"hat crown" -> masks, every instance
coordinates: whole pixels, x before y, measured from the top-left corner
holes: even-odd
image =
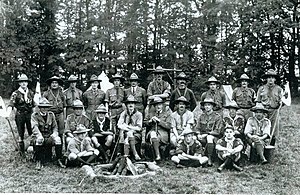
[[[235,101],[234,100],[232,101],[227,105],[224,107],[231,108],[239,108],[239,107]]]
[[[87,132],[91,129],[87,129],[83,124],[78,124],[76,128],[76,131],[72,132],[76,134],[77,133],[82,133]]]
[[[26,74],[22,74],[18,77],[18,81],[28,81],[29,79]]]
[[[177,101],[187,102],[187,99],[183,96],[182,96],[178,98]]]
[[[164,68],[163,70],[162,66],[157,66],[154,71],[154,73],[164,73]]]
[[[256,104],[251,110],[255,111],[254,112],[259,110],[266,111],[267,111],[264,106],[261,102],[257,102]]]
[[[153,102],[153,104],[158,103],[163,103],[163,102],[162,98],[158,97],[154,97]]]
[[[127,98],[126,102],[137,102],[136,98],[132,95],[129,95]]]
[[[48,79],[47,80],[46,82],[49,86],[53,81],[57,81],[59,84],[60,85],[64,84],[63,83],[63,80],[59,77],[55,75],[53,76]]]
[[[39,101],[38,106],[42,107],[46,106],[44,107],[51,107],[52,106],[48,100],[46,99],[48,98],[43,97],[39,99]]]
[[[274,69],[270,69],[266,71],[268,72],[265,73],[265,76],[277,76],[277,73]]]
[[[98,78],[94,73],[90,78],[91,82],[93,80],[98,80]]]
[[[208,81],[209,82],[218,82],[218,80],[213,76],[209,78]]]
[[[100,105],[99,105],[95,111],[95,112],[106,113],[107,113],[107,111],[106,107],[102,104]]]
[[[83,107],[84,106],[82,101],[78,100],[74,100],[73,103],[73,107]]]
[[[193,134],[194,133],[191,128],[187,127],[183,130],[182,135],[183,136],[185,136],[189,134]]]
[[[68,81],[77,81],[78,77],[74,75],[70,75],[68,79]]]
[[[130,80],[135,80],[139,79],[136,73],[132,73],[130,76]]]
[[[242,79],[246,80],[249,80],[250,79],[248,75],[244,73],[244,74],[241,75],[240,80],[244,80]]]
[[[179,77],[186,78],[188,76],[183,72],[182,72],[177,76]]]

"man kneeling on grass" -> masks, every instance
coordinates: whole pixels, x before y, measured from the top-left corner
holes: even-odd
[[[84,125],[80,124],[77,127],[76,131],[73,132],[74,136],[74,138],[69,141],[67,149],[68,157],[67,165],[70,166],[75,166],[83,164],[84,165],[91,165],[90,162],[91,162],[99,155],[99,151],[96,149],[92,147],[92,143],[91,139],[88,135],[88,132],[92,129],[87,129]]]
[[[216,145],[216,149],[218,156],[218,157],[222,162],[222,163],[217,170],[220,172],[225,168],[227,167],[231,167],[231,166],[238,171],[242,171],[242,168],[237,165],[237,164],[241,156],[241,152],[243,148],[243,143],[240,138],[235,138],[234,135],[234,129],[232,126],[229,126],[225,127],[224,137],[218,140]]]
[[[182,133],[181,135],[184,136],[184,140],[179,142],[176,149],[176,155],[171,158],[171,160],[177,164],[177,167],[185,166],[190,167],[198,167],[204,164],[209,160],[206,156],[202,156],[204,153],[202,146],[200,142],[194,139],[194,133],[190,128],[186,128]]]

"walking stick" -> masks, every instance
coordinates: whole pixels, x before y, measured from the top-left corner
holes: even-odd
[[[6,120],[7,120],[11,131],[13,136],[14,141],[15,145],[14,143],[16,149],[19,151],[20,151],[20,148],[17,141],[16,136],[14,132],[11,124],[9,119],[7,117]]]
[[[276,114],[275,123],[272,128],[272,131],[270,136],[270,140],[268,144],[269,146],[271,142],[273,137],[274,133],[276,127],[279,114],[281,108],[283,104],[281,103],[283,102],[281,102]]]
[[[113,152],[109,161],[109,163],[111,163],[117,147],[118,146],[121,135],[121,130],[120,133],[118,137],[117,141],[114,148]]]

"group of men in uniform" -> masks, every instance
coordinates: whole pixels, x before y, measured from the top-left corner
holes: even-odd
[[[10,114],[12,108],[16,108],[16,114],[15,119],[19,135],[20,152],[24,154],[25,150],[24,141],[25,125],[31,137],[37,163],[37,169],[41,168],[43,162],[47,155],[44,151],[50,151],[55,146],[56,159],[60,166],[89,164],[100,159],[101,163],[107,163],[118,155],[124,155],[138,161],[150,150],[152,154],[152,160],[160,161],[167,156],[162,156],[162,148],[170,150],[171,160],[178,166],[201,166],[205,164],[212,167],[215,155],[222,162],[218,169],[219,172],[229,165],[241,172],[242,168],[238,166],[238,162],[247,145],[255,149],[263,165],[268,162],[264,155],[264,147],[268,144],[274,145],[278,134],[279,125],[278,110],[281,106],[282,88],[275,83],[279,78],[275,71],[270,69],[263,76],[267,83],[262,85],[256,93],[249,85],[251,80],[245,73],[236,81],[241,85],[233,90],[231,103],[227,104],[225,94],[220,88],[220,82],[214,77],[210,77],[206,83],[209,89],[201,95],[200,106],[203,112],[199,116],[195,116],[193,112],[197,106],[197,101],[192,90],[187,87],[188,78],[186,74],[182,72],[175,77],[178,83],[177,87],[172,91],[170,84],[163,80],[164,70],[160,65],[153,72],[154,79],[149,84],[147,90],[139,86],[139,77],[134,73],[129,77],[130,87],[124,88],[125,77],[117,73],[110,78],[114,87],[104,92],[99,87],[101,81],[96,75],[92,75],[89,81],[90,88],[83,93],[80,89],[76,88],[77,77],[72,75],[68,78],[69,88],[63,90],[63,80],[55,75],[47,80],[48,88],[42,95],[37,105],[33,102],[34,92],[28,88],[29,78],[23,73],[17,80],[20,86],[11,96],[8,109]],[[39,108],[33,112],[34,105]],[[62,158],[64,150],[66,159]]]

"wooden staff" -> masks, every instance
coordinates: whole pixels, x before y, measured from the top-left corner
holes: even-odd
[[[269,142],[268,144],[269,146],[272,140],[272,136],[273,138],[274,133],[277,123],[278,118],[279,116],[280,110],[283,104],[282,102],[281,102],[276,114],[275,123],[272,128],[272,129]]]

